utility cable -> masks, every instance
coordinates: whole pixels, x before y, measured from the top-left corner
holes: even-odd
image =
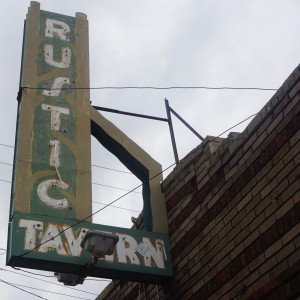
[[[0,254],[0,256],[1,256],[5,254],[6,254],[7,250],[3,248],[0,248],[0,251],[4,251],[4,252]]]
[[[126,196],[130,193],[141,187],[144,184],[140,184],[131,190],[109,203],[102,208],[98,210],[81,220],[67,227],[63,230],[54,236],[50,239],[51,240],[55,239],[58,236],[69,229],[74,227],[80,224],[96,214],[113,204]],[[38,248],[42,245],[48,242],[49,240],[47,240],[32,249],[23,253],[17,257],[22,257],[32,252]],[[233,128],[239,125],[255,115],[257,114],[255,114],[242,121],[228,129],[213,139],[214,140],[220,136],[221,135]],[[155,178],[160,175],[167,170],[176,165],[176,162],[175,162],[161,172],[149,179],[149,181],[153,180]]]
[[[111,207],[115,208],[129,211],[136,212],[140,213],[140,211],[132,209],[122,207],[118,206],[111,205]],[[103,203],[95,201],[91,201],[94,203],[101,205],[107,205],[107,203]],[[7,181],[7,180],[0,179],[0,181],[8,183],[12,183],[11,181]],[[0,256],[4,254],[6,253],[1,253]],[[137,193],[141,194],[142,193],[136,192]],[[5,249],[0,249],[0,250],[4,250]],[[128,191],[130,190],[125,190]],[[124,190],[123,188],[122,190]]]
[[[31,272],[20,268],[15,267],[11,267],[14,269],[18,271],[20,271],[31,274],[37,276],[49,278],[57,278],[57,276],[51,275],[46,275],[44,274]],[[107,279],[97,279],[89,278],[85,278],[85,281],[90,281],[107,282],[111,282],[111,280]]]
[[[108,170],[117,172],[127,174],[134,175],[130,172],[129,172],[121,170],[111,168],[97,165],[92,164],[94,165],[90,165],[93,167],[100,168]],[[13,166],[13,164],[2,162],[0,162],[1,164],[10,165],[8,166]],[[7,146],[13,148],[14,148],[14,147],[6,145]],[[1,145],[3,146],[5,145],[1,144],[0,143],[0,147]]]
[[[92,182],[92,184],[106,187],[119,190],[125,191],[129,191],[131,192],[131,190],[121,188],[113,186],[103,184]],[[134,193],[143,194],[140,192],[136,191],[132,191]]]
[[[141,89],[162,90],[183,89],[194,89],[215,90],[248,90],[269,91],[277,91],[277,89],[273,88],[248,87],[220,87],[198,86],[171,86],[167,87],[145,86],[104,86],[102,87],[75,87],[63,88],[65,87],[59,88],[47,88],[48,91],[49,90],[68,90],[66,91],[75,90],[109,90],[107,89],[114,90],[135,89]],[[21,89],[38,90],[42,90],[47,89],[43,87],[28,87],[24,86],[26,87],[21,87]]]
[[[56,237],[61,235],[61,234],[69,229],[74,227],[80,224],[98,213],[108,207],[126,196],[142,186],[143,184],[142,182],[141,184],[137,186],[121,196],[117,198],[111,202],[106,205],[102,208],[89,215],[83,219],[80,220],[75,223],[74,224],[67,227],[63,230],[49,239],[38,245],[32,249],[23,253],[17,257],[22,257],[32,252],[44,244],[45,244],[51,240],[55,239]],[[167,170],[175,165],[177,163],[174,163],[172,164],[161,172],[160,172],[149,179],[149,181],[153,180],[155,178],[160,175]]]
[[[100,279],[86,278],[85,281],[91,281],[106,282],[110,282],[113,280],[107,279]]]
[[[13,164],[2,162],[0,160],[0,164],[9,165],[9,166],[13,166]]]
[[[38,273],[31,272],[26,270],[21,269],[16,267],[11,267],[14,269],[18,271],[20,271],[34,275],[48,278],[56,278],[56,276],[52,275],[46,275]]]
[[[0,282],[2,282],[8,285],[18,289],[24,292],[32,295],[39,298],[46,300],[47,300],[49,299],[40,296],[31,292],[25,290],[19,287],[14,284],[7,282],[1,279],[0,278]]]
[[[72,295],[65,294],[63,293],[55,292],[43,289],[41,289],[37,288],[24,285],[20,284],[13,283],[9,283],[15,287],[22,287],[31,289],[39,291],[41,291],[53,294],[60,295],[68,297],[72,297],[74,299],[91,300],[90,298],[84,298]]]
[[[15,267],[11,267],[14,269],[18,271],[20,271],[31,274],[37,276],[39,276],[49,278],[57,278],[57,276],[51,275],[46,275],[44,274],[31,272],[20,268]],[[111,280],[107,279],[97,279],[89,278],[85,278],[85,282],[86,280],[90,281],[94,281],[103,282],[108,281],[106,282],[111,282]]]
[[[56,283],[46,280],[38,278],[28,275],[23,274],[9,270],[1,268],[0,267],[0,271],[4,271],[16,274],[29,278],[37,280],[48,283],[61,287],[63,286],[60,284]],[[89,292],[79,289],[73,287],[65,286],[65,285],[62,287],[66,288],[73,290],[75,290],[84,293],[98,296],[98,294]]]
[[[92,182],[93,185],[96,185],[110,188],[119,190],[124,191],[130,191],[130,190],[117,187],[103,184]],[[1,181],[9,183],[13,183],[12,182],[7,180],[1,179],[0,180]],[[137,191],[133,191],[133,193],[142,194],[142,193]],[[2,163],[1,161],[0,163]]]
[[[110,206],[110,207],[117,208],[117,209],[121,209],[129,211],[136,212],[140,213],[140,211],[132,209],[130,209],[122,207],[111,205]],[[107,205],[107,203],[98,202],[96,201],[91,201],[94,203],[102,205]]]
[[[238,123],[226,130],[217,136],[216,138],[220,137],[222,135],[232,129],[243,123],[253,117],[257,115],[259,113],[256,113],[250,116]]]
[[[8,183],[12,183],[12,182],[7,180],[1,179],[0,180],[0,181]]]
[[[11,148],[13,148],[15,147],[10,145],[4,144],[1,143],[0,145],[3,146]]]
[[[96,165],[93,164],[92,167],[95,167],[104,169],[118,172],[126,174],[134,175],[130,172],[124,171],[123,170],[119,170],[115,169],[102,166]]]

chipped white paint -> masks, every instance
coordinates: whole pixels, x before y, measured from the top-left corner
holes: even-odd
[[[51,113],[50,129],[55,131],[59,131],[60,130],[61,120],[60,115],[62,114],[69,115],[70,113],[69,109],[57,106],[55,106],[47,104],[42,104],[42,109],[48,111],[52,112]]]
[[[54,67],[64,69],[69,68],[71,64],[71,48],[67,47],[62,47],[61,50],[61,61],[55,61],[54,58],[54,52],[53,45],[47,44],[45,44],[44,47],[44,55],[46,63]]]
[[[65,190],[67,190],[69,186],[67,183],[61,180],[53,179],[48,179],[43,181],[39,184],[37,189],[37,193],[41,201],[48,206],[49,206],[56,209],[63,209],[68,208],[69,204],[68,200],[66,198],[58,199],[51,198],[48,194],[48,190],[51,188],[55,188]]]
[[[75,257],[79,257],[82,251],[82,249],[80,246],[80,244],[85,234],[85,233],[89,230],[85,228],[81,228],[77,237],[76,239],[73,229],[66,225],[62,225],[62,229],[65,230],[64,233],[69,251],[70,255]]]
[[[60,165],[59,155],[60,153],[60,141],[58,140],[50,140],[50,166],[52,166],[58,168]]]
[[[42,91],[42,95],[48,96],[51,97],[57,97],[60,95],[61,91],[62,88],[64,84],[70,84],[70,79],[66,77],[56,77],[54,80],[53,85],[52,85],[50,90],[46,90],[46,89]]]
[[[165,261],[164,257],[166,257],[165,250],[164,251],[165,248],[162,240],[156,240],[155,243],[155,249],[154,247],[150,241],[149,238],[143,238],[143,245],[148,246],[149,250],[144,256],[144,265],[150,267],[154,262],[158,268],[165,268]]]
[[[38,229],[39,231],[43,230],[43,222],[33,221],[32,220],[20,219],[19,222],[19,227],[24,228],[25,228],[25,235],[24,246],[24,250],[33,250],[36,246],[36,233]]]
[[[39,252],[46,253],[48,252],[50,248],[56,251],[58,255],[64,255],[64,256],[68,255],[68,254],[65,248],[65,244],[63,243],[62,238],[60,234],[60,230],[58,229],[58,225],[49,223],[45,232],[40,242]]]
[[[45,36],[47,37],[54,38],[58,38],[65,41],[69,41],[70,40],[67,36],[67,35],[71,30],[68,24],[65,23],[61,21],[48,18],[46,20],[45,32]]]
[[[64,224],[59,224],[49,223],[47,225],[42,222],[24,219],[20,219],[18,227],[25,228],[24,241],[24,250],[34,250],[35,252],[48,253],[49,251],[53,251],[62,256],[78,257],[83,253],[80,244],[89,228],[77,228],[76,230],[68,225]],[[120,237],[116,246],[114,254],[109,256],[107,255],[103,260],[104,262],[115,263],[120,263],[130,265],[143,266],[151,268],[156,268],[165,269],[167,257],[165,251],[164,241],[160,239],[152,239],[144,237],[141,237],[138,243],[135,237],[128,234],[112,232]],[[36,248],[37,244],[42,246]],[[45,231],[43,227],[47,227]]]
[[[127,263],[127,259],[128,257],[131,263],[132,264],[138,265],[141,263],[140,262],[136,253],[135,253],[137,245],[137,241],[131,236],[124,234],[117,234],[119,237],[119,241],[116,246],[117,246],[117,249],[118,261],[123,263]]]
[[[149,251],[150,250],[148,246],[143,244],[144,243],[140,243],[136,248],[136,251],[142,255],[143,256],[145,256]]]

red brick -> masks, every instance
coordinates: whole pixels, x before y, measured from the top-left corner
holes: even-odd
[[[280,239],[277,241],[272,245],[265,251],[265,256],[267,259],[271,256],[275,254],[283,247],[281,239]]]
[[[289,266],[288,267],[288,263],[287,260],[283,260],[283,261],[277,263],[277,265],[271,270],[270,271],[270,275],[271,279],[277,278],[283,271],[287,270]]]
[[[267,229],[268,230],[274,223],[275,225],[276,219],[275,215],[271,215],[266,221],[262,223],[259,227],[260,234],[264,233]]]
[[[291,199],[289,200],[282,205],[276,212],[276,218],[279,219],[294,207],[294,204],[293,199]]]
[[[299,93],[300,87],[300,80],[293,88],[289,93],[289,96],[292,100],[293,98],[298,96],[297,94]]]
[[[288,104],[283,111],[283,112],[285,116],[288,115],[289,112],[292,111],[294,107],[298,104],[299,104],[300,96],[299,94],[294,97],[292,99]]]
[[[263,132],[259,138],[252,144],[252,150],[255,151],[261,144],[266,138],[267,136],[267,132]]]
[[[259,267],[259,271],[260,275],[263,275],[264,274],[274,267],[277,263],[276,257],[274,256],[268,259]]]
[[[255,218],[249,225],[249,229],[251,233],[252,232],[261,224],[266,220],[265,214],[262,212],[261,214],[256,217]]]
[[[294,265],[294,264],[299,262],[300,252],[300,248],[296,248],[296,250],[292,253],[291,254],[287,259],[288,263],[290,267]]]
[[[276,255],[277,261],[279,262],[286,258],[295,250],[295,246],[293,242],[288,243],[290,244],[285,245],[285,247],[280,250]]]
[[[250,147],[251,149],[252,144],[256,141],[257,137],[257,133],[255,132],[250,136],[252,137],[248,137],[247,141],[244,145],[243,148],[244,153],[246,153],[246,152]]]
[[[294,161],[292,161],[287,165],[286,165],[284,169],[276,176],[276,181],[277,179],[278,183],[282,181],[284,179],[291,173],[295,166],[295,165]],[[290,156],[290,153],[289,154]]]
[[[278,124],[282,121],[283,117],[283,113],[279,113],[268,128],[267,129],[267,133],[268,135],[272,132],[274,131]]]

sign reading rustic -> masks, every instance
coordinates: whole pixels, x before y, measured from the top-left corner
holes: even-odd
[[[89,86],[88,37],[88,24],[86,15],[77,12],[75,18],[40,10],[39,3],[31,2],[26,21],[21,76],[22,96],[19,100],[9,231],[7,258],[7,265],[25,267],[64,273],[72,273],[91,276],[159,282],[170,277],[172,273],[164,196],[160,191],[161,166],[117,128],[90,106],[89,90],[79,88]],[[105,147],[119,158],[143,183],[144,218],[146,231],[105,226],[91,223],[92,208],[91,187],[91,134],[95,136]],[[114,253],[101,259],[91,268],[91,254],[81,248],[80,243],[89,229],[113,233],[119,237]]]

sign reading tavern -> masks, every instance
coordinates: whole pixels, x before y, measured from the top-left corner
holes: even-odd
[[[89,89],[75,89],[89,86],[88,35],[88,23],[85,15],[77,12],[75,18],[39,10],[39,3],[31,2],[25,25],[21,74],[22,96],[19,101],[9,230],[7,258],[7,265],[33,268],[64,273],[81,274],[120,279],[155,282],[161,282],[172,275],[170,251],[164,197],[160,190],[161,176],[153,177],[161,172],[161,166],[90,105]],[[91,133],[110,151],[118,157],[143,183],[144,218],[146,231],[106,226],[92,223],[91,170]],[[87,232],[94,229],[117,235],[119,239],[112,255],[107,255],[90,268],[91,254],[81,248],[80,244]]]

